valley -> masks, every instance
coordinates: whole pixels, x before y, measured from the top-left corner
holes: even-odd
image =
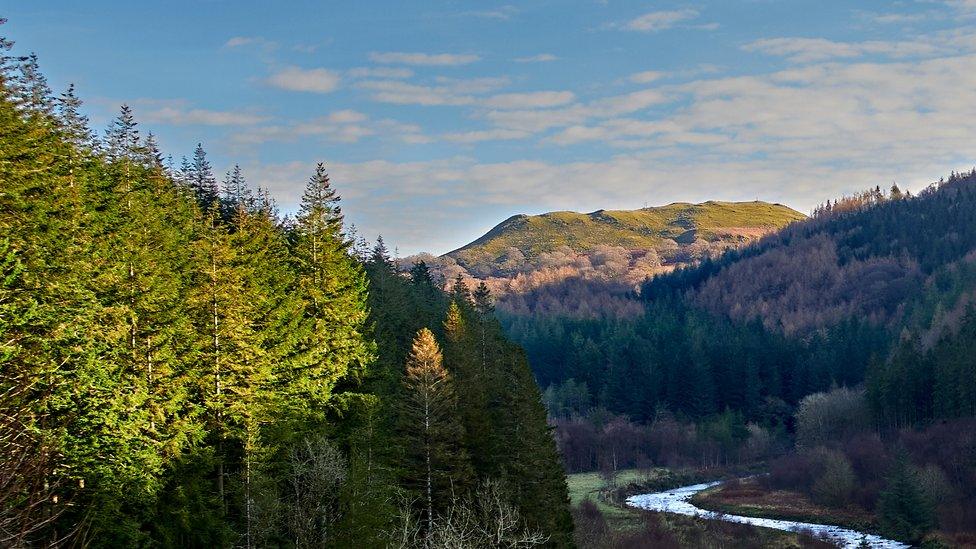
[[[974,0],[791,2],[484,2],[465,0],[263,3],[255,0],[158,3],[52,0],[12,3],[0,15],[0,548],[441,549],[976,549],[976,139],[976,53]]]

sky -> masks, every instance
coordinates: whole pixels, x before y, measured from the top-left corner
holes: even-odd
[[[468,243],[510,215],[558,210],[630,209],[679,201],[760,200],[783,203],[805,213],[824,201],[880,184],[917,190],[954,170],[970,170],[976,157],[976,0],[749,0],[693,1],[543,0],[509,3],[445,1],[292,1],[206,0],[191,2],[3,1],[0,14],[9,20],[0,32],[16,41],[16,52],[34,51],[56,92],[74,82],[95,127],[103,129],[124,102],[132,107],[143,131],[152,130],[177,163],[201,141],[219,175],[239,163],[251,185],[269,188],[284,213],[293,212],[316,162],[326,162],[347,218],[370,241],[380,234],[403,255],[424,251],[442,253]]]

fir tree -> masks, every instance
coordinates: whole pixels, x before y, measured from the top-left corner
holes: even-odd
[[[361,375],[363,367],[371,360],[372,349],[364,336],[366,329],[366,288],[365,273],[349,254],[350,244],[342,234],[342,215],[338,203],[340,198],[331,185],[323,163],[319,163],[313,176],[309,179],[292,232],[292,249],[298,269],[298,291],[305,303],[308,338],[304,348],[309,351],[302,357],[305,381],[299,384],[304,392],[324,401],[329,398],[332,388],[339,379],[348,374]]]
[[[241,169],[239,165],[235,164],[234,168],[226,173],[223,182],[221,206],[223,215],[225,219],[231,219],[239,208],[248,208],[253,200]]]
[[[189,166],[187,176],[189,187],[196,197],[202,209],[207,210],[217,203],[218,195],[217,183],[210,164],[201,143],[198,143],[194,151],[192,163]]]
[[[435,513],[446,508],[454,494],[463,493],[470,484],[472,474],[463,442],[464,432],[458,417],[458,405],[451,376],[443,366],[441,352],[432,332],[426,328],[418,331],[408,358],[403,382],[404,394],[400,406],[399,429],[402,440],[402,474],[404,483],[419,492],[423,503],[426,531],[430,533]]]
[[[105,153],[110,161],[115,162],[122,160],[136,161],[140,143],[139,132],[137,128],[138,124],[129,105],[123,104],[117,118],[113,120],[106,132],[105,143]]]
[[[56,105],[58,120],[66,141],[75,150],[82,152],[92,150],[94,146],[94,137],[89,127],[89,118],[80,112],[82,101],[76,96],[74,84],[70,84],[66,90],[56,100]]]
[[[928,501],[918,486],[917,476],[913,471],[906,455],[902,453],[898,458],[885,490],[880,495],[878,512],[881,525],[886,534],[898,539],[916,543],[934,526],[934,502]]]
[[[40,70],[37,55],[32,52],[20,66],[20,73],[18,89],[20,96],[18,102],[21,108],[25,109],[31,116],[50,117],[54,112],[52,94],[46,78]]]

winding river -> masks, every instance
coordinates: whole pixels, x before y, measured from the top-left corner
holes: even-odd
[[[749,517],[725,514],[700,509],[689,502],[690,498],[697,493],[720,484],[722,482],[712,482],[683,487],[663,492],[635,495],[628,498],[626,502],[629,506],[651,511],[666,512],[756,526],[794,532],[803,531],[836,544],[840,547],[854,549],[860,547],[862,542],[866,542],[869,547],[881,549],[908,549],[909,545],[877,536],[835,526],[773,519]]]

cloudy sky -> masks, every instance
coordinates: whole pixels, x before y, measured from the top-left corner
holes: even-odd
[[[221,173],[238,162],[251,183],[271,189],[284,211],[292,211],[315,161],[326,161],[349,219],[370,239],[381,233],[404,254],[424,250],[442,253],[469,241],[509,215],[563,209],[635,208],[677,201],[768,199],[806,212],[826,199],[892,181],[913,189],[976,163],[976,0],[829,1],[783,0],[701,1],[542,0],[513,3],[442,1],[273,2],[238,0],[159,2],[49,1],[8,3],[0,14],[10,20],[2,30],[22,51],[35,51],[56,90],[75,82],[95,125],[102,128],[123,101],[133,107],[143,129],[152,129],[177,161],[201,141]]]

